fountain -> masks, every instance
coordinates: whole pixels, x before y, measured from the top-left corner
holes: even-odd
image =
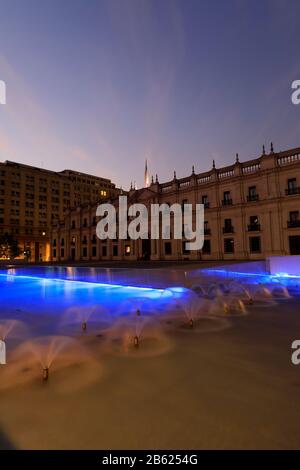
[[[129,311],[132,310],[129,314],[128,319],[129,328],[133,330],[133,343],[135,348],[139,348],[143,329],[144,329],[146,323],[149,323],[150,319],[149,313],[147,317],[147,310],[151,309],[151,306],[147,304],[149,304],[149,299],[145,298],[133,298],[129,300]],[[133,306],[130,309],[130,304]]]
[[[177,308],[184,312],[187,321],[186,325],[189,329],[193,329],[204,304],[202,300],[197,295],[194,290],[186,288],[170,288],[167,290],[172,293],[173,297],[173,301],[174,301]]]
[[[215,298],[224,296],[225,292],[221,289],[221,285],[216,283],[213,283],[209,285],[207,291],[207,296],[209,299],[213,299]]]
[[[230,295],[237,296],[245,303],[249,305],[253,305],[253,299],[248,289],[243,285],[235,281],[231,281],[228,286]]]
[[[62,318],[61,327],[64,328],[67,326],[77,325],[80,324],[81,326],[82,333],[86,333],[88,329],[88,324],[92,321],[102,328],[100,329],[105,329],[109,327],[110,323],[108,318],[106,309],[100,305],[76,305],[67,309],[64,313]]]
[[[12,319],[4,319],[0,320],[0,340],[5,341],[8,337],[13,338],[11,337],[18,338],[26,336],[27,331],[26,326],[24,323],[18,320]]]
[[[285,299],[290,298],[290,295],[286,286],[279,284],[278,284],[274,286],[271,291],[272,296],[279,299]]]
[[[120,304],[117,313],[117,320],[105,336],[105,342],[108,353],[114,353],[118,355],[128,355],[132,357],[138,357],[151,356],[163,353],[169,349],[170,345],[170,340],[166,338],[161,327],[158,323],[157,316],[160,306],[160,298],[151,299],[146,297],[132,297]],[[170,292],[168,292],[165,298],[171,298]]]
[[[29,341],[29,347],[34,356],[41,367],[42,375],[42,379],[45,383],[49,378],[50,368],[52,367],[53,363],[64,348],[70,344],[72,340],[71,338],[63,336],[44,336],[39,338],[35,338]]]
[[[206,296],[206,293],[204,287],[202,285],[198,284],[194,284],[191,286],[191,290],[196,293],[198,297],[203,298],[207,297]]]
[[[266,285],[260,284],[254,284],[252,288],[253,292],[252,296],[253,302],[258,303],[264,304],[268,304],[268,303],[272,304],[272,294],[270,290]]]
[[[225,298],[222,297],[218,297],[210,301],[209,314],[213,316],[223,316],[246,315],[247,313],[244,301],[239,298],[229,296]]]

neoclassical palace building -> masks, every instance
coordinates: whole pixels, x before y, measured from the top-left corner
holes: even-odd
[[[170,239],[145,240],[99,240],[96,235],[96,227],[98,220],[96,216],[97,203],[82,205],[66,213],[64,220],[52,228],[51,239],[51,256],[53,261],[137,260],[141,259],[162,260],[227,260],[262,259],[272,255],[300,254],[300,147],[285,151],[275,152],[271,143],[270,153],[266,153],[264,148],[261,157],[241,163],[237,154],[235,164],[222,168],[216,168],[214,162],[211,171],[198,174],[192,169],[191,175],[177,180],[175,171],[173,180],[161,184],[157,177],[146,187],[138,190],[131,188],[128,194],[128,205],[135,203],[142,203],[149,207],[151,203],[204,204],[204,229],[205,241],[201,251],[186,251],[186,240],[177,240],[172,238],[172,224]],[[115,198],[107,201],[118,207],[118,202]]]

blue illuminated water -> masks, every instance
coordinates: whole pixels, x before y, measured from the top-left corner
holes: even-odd
[[[162,290],[158,289],[141,288],[126,286],[117,286],[84,282],[59,280],[45,279],[41,279],[28,276],[9,276],[1,274],[0,277],[0,318],[17,318],[21,316],[26,319],[26,315],[31,316],[37,316],[41,317],[50,315],[53,317],[61,316],[68,308],[76,306],[83,309],[92,306],[98,305],[104,307],[111,317],[119,315],[122,310],[122,305],[126,305],[126,301],[130,299],[143,298],[149,299],[154,304],[161,299]]]

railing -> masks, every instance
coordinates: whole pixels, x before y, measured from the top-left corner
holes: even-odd
[[[218,173],[218,175],[219,179],[223,179],[233,177],[234,175],[234,170],[229,170],[227,171],[222,171]]]
[[[248,174],[256,172],[260,170],[260,163],[254,163],[256,164],[252,164],[242,167],[242,174]]]
[[[186,181],[179,183],[179,187],[182,188],[182,187],[186,187],[190,186],[190,180],[189,180],[187,181]]]
[[[260,231],[260,224],[249,224],[248,227],[248,231],[252,231],[250,232],[256,231]]]
[[[222,204],[223,206],[232,205],[233,201],[232,203],[232,199],[224,199],[223,201],[222,199]]]
[[[287,187],[289,188],[285,189],[285,194],[288,195],[293,195],[300,194],[300,187]]]
[[[224,235],[226,233],[234,233],[234,227],[232,226],[225,227],[227,226],[223,227],[223,231]]]
[[[280,167],[281,166],[288,164],[294,163],[300,161],[300,154],[292,154],[294,155],[283,156],[277,157],[277,163]]]
[[[259,200],[259,196],[260,195],[256,194],[249,195],[251,194],[247,195],[247,202],[252,202],[257,201]]]
[[[161,189],[162,192],[167,192],[172,190],[172,185],[167,185],[169,186],[162,186]]]
[[[209,183],[211,179],[211,176],[209,175],[207,176],[199,177],[197,180],[197,184],[200,184],[198,185],[202,184]]]
[[[287,222],[287,227],[290,228],[299,228],[300,226],[300,220],[290,220],[288,221]]]

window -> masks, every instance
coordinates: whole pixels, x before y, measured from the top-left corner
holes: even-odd
[[[295,178],[290,178],[289,180],[288,178],[287,184],[286,195],[300,194],[300,188],[298,187],[297,186],[297,179]]]
[[[256,191],[256,186],[251,186],[248,188],[248,192],[247,201],[251,202],[252,201],[257,201],[258,199],[258,195]]]
[[[106,246],[102,246],[102,256],[105,257],[107,256],[107,247]]]
[[[165,255],[171,255],[172,253],[172,243],[170,242],[165,242],[164,247]]]
[[[65,241],[63,237],[61,240],[61,246],[63,247],[65,245]]]
[[[209,208],[209,204],[208,197],[207,195],[203,195],[202,198],[202,203],[204,206],[204,208]]]
[[[92,257],[96,257],[97,255],[97,248],[98,247],[94,246],[92,248]]]
[[[248,231],[260,231],[260,226],[258,216],[254,215],[256,216],[250,216],[249,221],[250,222],[248,226]]]
[[[233,228],[232,224],[231,219],[227,218],[229,219],[224,219],[224,222],[223,233],[233,233]]]
[[[289,219],[287,224],[288,226],[288,228],[295,228],[300,227],[299,211],[290,211],[289,214]]]
[[[295,188],[297,186],[297,182],[296,178],[291,178],[289,179],[288,180],[288,189],[292,189],[291,190]]]
[[[289,214],[290,221],[294,222],[299,220],[299,211],[291,211]]]
[[[260,253],[261,251],[261,239],[259,236],[255,236],[253,237],[249,237],[249,245],[250,253]]]
[[[56,258],[56,249],[53,249],[53,257]]]
[[[76,228],[75,221],[76,220],[72,220],[71,224],[71,228],[74,229]]]
[[[87,257],[87,247],[84,247],[82,251],[82,253],[83,257]]]
[[[209,227],[208,226],[208,221],[204,221],[204,235],[210,235],[211,233],[211,231]]]
[[[222,205],[232,205],[232,199],[230,197],[230,191],[225,191],[224,193],[223,191],[223,196]]]
[[[57,243],[56,239],[53,239],[53,247],[56,247]]]
[[[61,248],[61,257],[64,258],[64,248]]]
[[[131,246],[129,245],[125,245],[125,255],[128,256],[131,254]]]
[[[250,219],[250,224],[254,225],[257,224],[258,224],[258,216],[254,215],[256,216],[250,216],[249,221]]]
[[[224,252],[227,253],[234,253],[234,239],[232,238],[225,238],[224,241]]]
[[[113,256],[118,256],[118,245],[113,245]]]
[[[207,240],[204,240],[204,243],[202,249],[202,254],[211,254],[211,242],[208,238]]]
[[[188,243],[187,241],[183,241],[182,244],[182,253],[185,254],[189,254],[190,252],[191,251],[187,249],[187,243]]]

